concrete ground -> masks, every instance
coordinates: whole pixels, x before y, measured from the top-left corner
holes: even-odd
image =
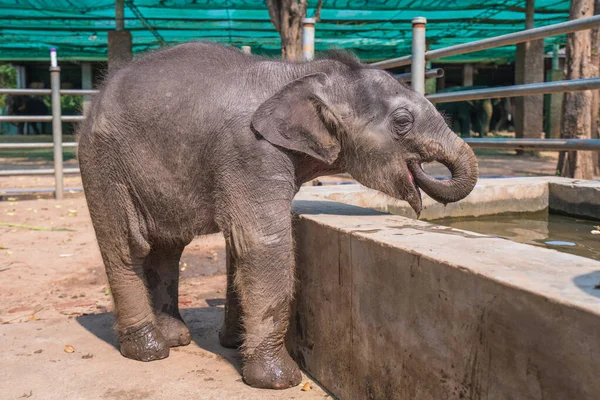
[[[0,201],[0,291],[2,298],[0,305],[0,399],[109,399],[113,400],[154,399],[321,399],[329,396],[306,376],[300,386],[282,391],[272,391],[253,389],[242,382],[239,370],[241,365],[237,351],[221,348],[216,335],[222,320],[225,291],[224,260],[224,243],[222,237],[214,236],[196,240],[187,247],[181,263],[180,305],[183,317],[191,328],[194,341],[189,346],[172,349],[168,359],[147,363],[132,361],[121,356],[116,346],[111,300],[101,260],[83,195],[61,201],[50,200]],[[312,389],[305,391],[300,390],[307,381]]]

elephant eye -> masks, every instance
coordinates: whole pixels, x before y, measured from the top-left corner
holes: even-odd
[[[391,120],[391,127],[392,131],[396,138],[399,138],[408,133],[412,128],[414,120],[412,115],[407,109],[403,108],[399,108],[392,113]]]

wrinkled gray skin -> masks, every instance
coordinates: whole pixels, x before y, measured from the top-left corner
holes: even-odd
[[[145,361],[167,358],[171,346],[188,345],[191,336],[178,310],[178,262],[183,249],[195,236],[222,231],[226,239],[228,279],[225,321],[218,338],[225,347],[241,346],[244,379],[250,386],[283,389],[300,383],[301,373],[284,347],[294,283],[294,259],[290,205],[301,184],[320,175],[347,172],[363,184],[409,202],[417,213],[422,209],[418,186],[437,200],[446,203],[462,199],[473,189],[477,178],[477,162],[470,148],[448,128],[443,118],[425,98],[397,82],[386,72],[368,68],[345,54],[308,63],[290,63],[246,55],[234,49],[206,43],[188,43],[148,55],[113,74],[94,100],[89,116],[79,130],[79,158],[86,197],[115,302],[120,350],[125,357]],[[437,181],[423,172],[419,163],[437,160],[444,163],[454,175],[451,180]]]

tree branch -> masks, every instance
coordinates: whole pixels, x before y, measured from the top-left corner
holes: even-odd
[[[266,1],[270,18],[277,32],[280,32],[281,22],[281,0],[268,0]]]
[[[320,19],[322,7],[322,0],[318,0],[317,8],[316,8],[312,18],[314,18],[316,22],[320,22]]]
[[[302,19],[306,17],[308,4],[308,0],[266,0],[270,19],[281,38],[282,55],[284,59],[295,61],[301,60],[302,48],[301,44],[302,32]],[[319,0],[318,10],[322,7],[322,0]]]

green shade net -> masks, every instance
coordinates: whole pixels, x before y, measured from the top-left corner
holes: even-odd
[[[427,17],[427,38],[430,48],[434,49],[496,36],[525,29],[525,1],[437,0],[323,0],[321,19],[316,26],[316,51],[334,48],[351,49],[364,61],[375,61],[409,54],[411,47],[411,18],[418,16]],[[125,2],[125,28],[132,33],[134,53],[193,40],[205,40],[237,46],[250,45],[253,53],[276,56],[280,55],[280,39],[269,18],[265,0],[136,0]],[[106,60],[108,31],[115,29],[114,1],[98,0],[2,0],[0,4],[0,60],[48,60],[50,47],[56,47],[60,60]],[[568,21],[569,0],[536,0],[535,27]],[[514,57],[515,45],[452,57],[443,61],[452,62],[506,62]],[[563,35],[546,39],[547,50],[555,43],[564,43],[565,39]],[[310,0],[309,7],[315,7],[318,0]],[[314,9],[309,9],[308,16],[313,15]]]

